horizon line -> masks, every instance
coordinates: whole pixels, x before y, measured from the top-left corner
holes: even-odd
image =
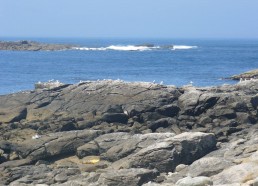
[[[119,37],[121,36],[115,37],[96,37],[98,36],[90,37],[85,37],[81,36],[76,37],[70,36],[0,36],[0,41],[3,37],[3,39],[19,39],[17,38],[26,39],[65,39],[175,39],[182,40],[186,39],[188,40],[195,39],[202,40],[206,39],[215,40],[257,40],[258,38],[258,37],[135,37],[131,36],[127,37]]]

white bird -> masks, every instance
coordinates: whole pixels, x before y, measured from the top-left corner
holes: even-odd
[[[32,139],[37,139],[41,137],[40,135],[36,134],[33,136],[32,135]]]

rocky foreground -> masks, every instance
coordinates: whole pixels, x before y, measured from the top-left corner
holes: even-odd
[[[21,51],[48,51],[61,50],[65,50],[72,49],[72,47],[71,45],[57,44],[48,44],[31,41],[28,41],[24,40],[22,41],[0,41],[0,50],[4,50]]]
[[[128,185],[165,186],[177,185],[181,186],[228,185],[258,185],[258,115],[257,111],[258,103],[258,80],[245,81],[234,85],[225,85],[220,87],[198,88],[190,86],[179,88],[150,83],[127,83],[120,81],[108,81],[85,82],[72,85],[63,85],[50,89],[39,89],[32,91],[0,96],[0,185],[54,185],[95,186],[99,185],[118,186]]]

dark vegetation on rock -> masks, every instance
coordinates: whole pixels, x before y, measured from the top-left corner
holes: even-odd
[[[237,183],[246,184],[257,184],[258,170],[258,115],[257,111],[258,103],[258,80],[245,81],[234,85],[226,85],[218,87],[200,88],[189,86],[179,88],[151,83],[129,83],[108,80],[106,81],[86,82],[47,89],[43,89],[0,96],[0,185],[34,185],[38,184],[57,185],[154,185],[199,185],[212,184],[216,185]]]

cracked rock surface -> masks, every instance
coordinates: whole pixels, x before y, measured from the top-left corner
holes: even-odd
[[[217,185],[234,184],[251,185],[257,184],[258,170],[257,158],[258,142],[258,115],[257,111],[258,103],[258,80],[245,81],[234,85],[200,88],[191,86],[181,87],[167,86],[151,83],[128,83],[121,81],[104,80],[106,81],[83,82],[72,85],[64,85],[50,89],[41,89],[0,96],[0,185],[35,185],[39,184],[52,185],[188,185],[195,183],[199,185]]]

